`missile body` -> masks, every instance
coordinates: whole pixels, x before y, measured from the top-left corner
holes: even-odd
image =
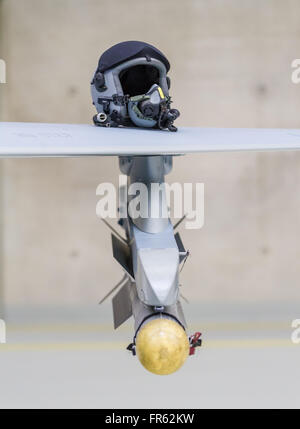
[[[174,236],[174,230],[169,218],[164,185],[164,175],[170,171],[172,166],[172,156],[137,156],[133,157],[120,157],[120,170],[128,176],[128,188],[124,194],[119,209],[123,216],[120,223],[126,232],[127,243],[122,243],[115,235],[113,239],[113,254],[125,271],[127,278],[126,282],[112,300],[115,329],[132,315],[134,319],[134,332],[133,341],[128,348],[137,356],[144,367],[151,372],[160,375],[171,374],[180,368],[185,361],[190,351],[190,344],[186,329],[186,324],[179,297],[179,268],[180,264],[187,254],[184,249],[178,233]],[[129,211],[132,202],[136,203],[133,194],[130,190],[131,184],[139,190],[139,212],[136,217],[134,210]],[[146,206],[148,216],[144,216]]]

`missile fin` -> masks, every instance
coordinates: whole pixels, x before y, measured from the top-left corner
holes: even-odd
[[[130,247],[119,239],[113,234],[112,235],[112,241],[113,255],[114,257],[117,261],[126,271],[130,276],[134,280],[134,276],[132,264],[132,259],[131,254]]]
[[[175,234],[175,238],[178,248],[180,254],[179,255],[180,264],[183,260],[184,260],[186,256],[185,257],[186,252],[185,248],[181,239],[181,237],[179,233],[178,232]]]
[[[127,281],[114,297],[112,300],[113,312],[114,324],[114,328],[116,329],[132,316],[132,303],[130,297],[130,290],[131,282]]]

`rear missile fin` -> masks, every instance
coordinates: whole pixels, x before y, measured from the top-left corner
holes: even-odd
[[[122,266],[133,280],[134,280],[134,275],[133,271],[131,254],[130,247],[126,244],[120,240],[113,234],[111,235],[112,241],[113,255],[117,262]]]
[[[186,214],[185,213],[173,227],[174,230],[176,230],[186,217],[188,215]]]
[[[120,239],[120,240],[126,244],[127,244],[127,240],[119,234],[113,226],[103,218],[101,218],[101,219],[108,228],[112,231],[114,235]]]
[[[188,258],[190,254],[190,253],[188,250],[184,256],[183,263],[181,267],[180,271],[181,273],[183,269]]]
[[[179,233],[176,233],[175,236],[175,238],[179,252],[179,256],[180,264],[185,258],[187,253],[185,249]]]
[[[130,288],[131,282],[127,281],[114,297],[112,300],[113,312],[114,324],[114,328],[116,329],[132,316],[132,305],[130,297]]]
[[[99,305],[103,303],[108,297],[122,285],[127,278],[127,276],[125,273],[124,275],[120,281],[100,300]]]
[[[189,304],[189,300],[181,293],[180,292],[180,297],[188,304]]]

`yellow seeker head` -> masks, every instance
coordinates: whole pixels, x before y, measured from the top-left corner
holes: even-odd
[[[141,328],[137,335],[136,342],[136,350],[139,360],[146,369],[151,372],[160,375],[165,375],[170,374],[176,371],[182,366],[189,354],[189,340],[183,328],[174,320],[162,317],[160,318],[152,319]]]

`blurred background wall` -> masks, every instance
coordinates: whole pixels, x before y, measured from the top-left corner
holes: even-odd
[[[299,0],[209,0],[153,0],[149,1],[117,0],[0,0],[0,57],[7,62],[7,83],[0,85],[1,120],[12,121],[90,123],[94,112],[89,93],[89,84],[100,54],[111,45],[124,40],[143,40],[158,46],[171,61],[172,99],[182,114],[178,125],[212,127],[283,127],[300,128],[300,86],[291,82],[291,61],[300,57]],[[168,177],[168,181],[205,182],[205,226],[200,230],[181,230],[182,237],[191,255],[182,273],[183,294],[192,300],[231,302],[294,301],[300,298],[300,240],[300,153],[279,153],[207,154],[175,158],[173,171]],[[116,158],[87,158],[83,159],[37,159],[1,161],[1,223],[2,227],[1,288],[6,306],[93,305],[121,278],[121,270],[111,256],[110,233],[96,216],[96,186],[103,181],[117,183],[118,163]]]

